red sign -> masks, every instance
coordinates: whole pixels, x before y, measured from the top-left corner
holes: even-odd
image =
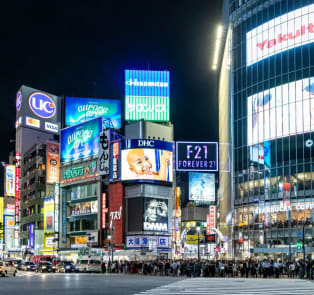
[[[16,153],[16,167],[15,174],[16,172],[15,190],[15,223],[17,224],[19,221],[19,214],[20,196],[20,177],[21,161],[21,157],[20,153]]]
[[[103,193],[102,196],[102,227],[103,229],[106,228],[106,213],[108,212],[108,208],[106,208],[106,193]]]
[[[121,182],[117,182],[119,183],[111,184],[109,186],[109,220],[110,224],[109,228],[111,229],[112,237],[113,237],[111,243],[115,244],[113,245],[123,244],[123,222],[124,218],[123,217],[124,213],[123,200],[123,186]]]
[[[214,206],[210,206],[210,212],[209,216],[210,215],[209,221],[210,233],[212,234],[216,232],[212,229],[215,228],[216,228],[216,207]]]
[[[207,214],[206,217],[206,234],[209,235],[211,233],[210,228],[210,214]]]

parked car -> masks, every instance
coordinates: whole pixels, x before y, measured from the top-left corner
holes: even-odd
[[[55,272],[56,270],[56,268],[52,263],[48,262],[39,262],[36,267],[35,271],[38,272]]]
[[[77,265],[77,270],[80,272],[102,272],[101,261],[101,260],[100,256],[83,256],[79,261]]]
[[[36,267],[36,265],[31,261],[27,261],[23,263],[21,267],[21,270],[26,271],[35,271]]]
[[[4,277],[7,276],[11,275],[15,276],[17,272],[17,271],[13,264],[9,262],[1,261],[0,262],[0,275]]]
[[[76,268],[73,262],[69,261],[60,261],[58,264],[57,268],[56,266],[56,271],[59,272],[75,272],[76,270]]]

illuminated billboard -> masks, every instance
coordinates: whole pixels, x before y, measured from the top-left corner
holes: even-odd
[[[59,183],[59,161],[60,163],[59,154],[59,144],[57,143],[47,142],[46,151],[47,156],[46,175],[46,182],[49,183]]]
[[[55,205],[55,200],[54,196],[50,196],[52,197],[46,197],[44,200],[44,231],[45,233],[50,232],[54,232],[54,223]]]
[[[301,8],[297,9],[273,19],[255,28],[246,34],[247,62],[247,67],[259,61],[284,51],[313,42],[314,40],[314,4],[312,4]]]
[[[78,124],[83,122],[87,120],[93,119],[101,116],[105,119],[110,119],[112,124],[114,128],[121,128],[121,104],[120,100],[108,99],[87,98],[69,97],[65,97],[65,125],[70,126]]]
[[[13,165],[6,165],[5,170],[5,196],[15,196],[15,166]]]
[[[172,149],[173,151],[172,143],[158,140],[140,139],[134,139],[125,141],[125,149],[121,149],[121,180],[146,181],[160,181],[171,182],[173,181],[172,160]]]
[[[176,170],[179,171],[204,171],[202,172],[218,171],[218,142],[188,142],[176,141]]]
[[[49,133],[58,134],[60,125],[61,111],[61,106],[60,99],[58,96],[42,91],[31,88],[23,85],[17,93],[16,100],[16,126],[17,128],[21,126],[43,131]]]
[[[144,207],[143,226],[143,230],[146,231],[160,231],[167,232],[168,230],[168,199],[146,198],[144,200]]]
[[[248,124],[247,128],[248,132],[248,145],[254,145],[269,140],[293,135],[313,131],[314,129],[314,77],[312,77],[281,85],[248,97],[247,101],[248,111]]]
[[[204,202],[215,202],[215,174],[211,174],[195,172],[190,172],[189,175],[189,200],[193,201]]]
[[[84,158],[94,155],[97,155],[99,151],[99,134],[102,130],[102,117],[94,119],[61,130],[61,162],[67,162]]]
[[[125,70],[125,115],[127,121],[135,121],[143,119],[149,121],[170,121],[170,105],[169,101],[170,91],[170,84],[169,71],[155,71],[133,70]]]

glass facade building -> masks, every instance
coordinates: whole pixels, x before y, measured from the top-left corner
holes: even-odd
[[[232,190],[232,230],[229,239],[232,239],[233,255],[242,258],[252,256],[260,257],[268,256],[284,258],[302,258],[309,255],[314,256],[314,131],[314,1],[304,0],[264,0],[238,1],[230,0],[225,2],[224,8],[226,23],[225,29],[227,38],[221,64],[220,81],[228,81],[228,93],[219,92],[219,100],[227,99],[230,103],[220,106],[220,118],[226,111],[228,106],[231,110],[230,126],[220,125],[220,129],[229,127],[232,159],[232,168],[230,179]],[[226,71],[223,67],[227,50],[230,55],[230,70]]]

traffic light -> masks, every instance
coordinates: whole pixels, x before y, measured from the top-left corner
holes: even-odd
[[[297,250],[302,250],[302,243],[303,242],[299,241],[297,243]]]

